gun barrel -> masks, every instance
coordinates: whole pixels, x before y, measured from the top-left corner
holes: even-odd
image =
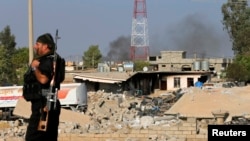
[[[52,100],[51,100],[53,93],[48,93],[46,98],[47,100],[46,105],[48,109],[49,112],[51,109],[51,104]]]
[[[56,108],[58,95],[58,89],[56,88],[54,96],[54,101],[53,99],[54,103],[54,111]]]

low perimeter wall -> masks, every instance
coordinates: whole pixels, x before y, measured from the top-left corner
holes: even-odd
[[[59,137],[58,141],[81,141],[85,140],[98,141],[152,141],[159,141],[157,140],[163,141],[168,139],[165,138],[171,139],[171,141],[207,141],[207,128],[208,122],[205,122],[208,120],[202,120],[194,118],[188,118],[184,119],[181,119],[183,120],[179,123],[173,126],[173,125],[166,127],[159,126],[151,127],[147,128],[149,129],[132,129],[128,131],[125,131],[128,133],[119,133],[119,132],[107,134],[96,134],[92,133],[74,134],[60,134]]]

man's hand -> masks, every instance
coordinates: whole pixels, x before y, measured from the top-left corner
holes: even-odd
[[[40,62],[37,60],[33,60],[31,64],[32,69],[33,68],[37,68],[39,66]]]
[[[42,84],[43,84],[47,83],[49,79],[45,76],[47,75],[42,74],[38,68],[38,67],[40,63],[39,61],[35,59],[36,60],[33,60],[31,64],[32,70],[33,70],[36,77],[38,81]]]

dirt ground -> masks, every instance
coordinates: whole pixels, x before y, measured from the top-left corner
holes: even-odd
[[[225,88],[221,87],[207,88],[203,88],[203,89],[192,87],[194,88],[189,88],[184,90],[185,92],[181,98],[165,113],[172,114],[180,114],[181,116],[190,117],[207,117],[212,118],[214,117],[213,113],[219,111],[229,113],[228,120],[233,117],[238,116],[249,116],[250,114],[250,86],[245,86],[243,87],[239,87]]]

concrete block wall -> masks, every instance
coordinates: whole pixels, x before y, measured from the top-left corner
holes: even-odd
[[[138,141],[151,141],[155,140],[156,137],[161,138],[169,138],[176,139],[172,141],[207,141],[207,133],[205,128],[205,132],[197,132],[198,125],[197,124],[197,119],[195,118],[186,118],[181,122],[174,125],[168,126],[151,126],[147,129],[131,129],[126,133],[119,133],[121,132],[102,134],[87,133],[79,134],[59,134],[59,136],[58,141],[80,141],[84,140],[99,141],[125,141],[129,140]]]
[[[213,67],[216,72],[220,72],[231,63],[233,62],[231,58],[196,58],[194,55],[194,58],[186,58],[186,53],[183,51],[161,51],[160,59],[158,55],[157,60],[153,61],[150,61],[149,59],[150,64],[158,64],[158,70],[161,71],[177,71],[181,70],[182,66],[185,65],[191,66],[192,70],[194,70],[193,65],[194,61],[200,61],[204,60],[208,61],[210,66]],[[170,66],[173,65],[173,67]],[[166,67],[163,67],[164,66]]]

